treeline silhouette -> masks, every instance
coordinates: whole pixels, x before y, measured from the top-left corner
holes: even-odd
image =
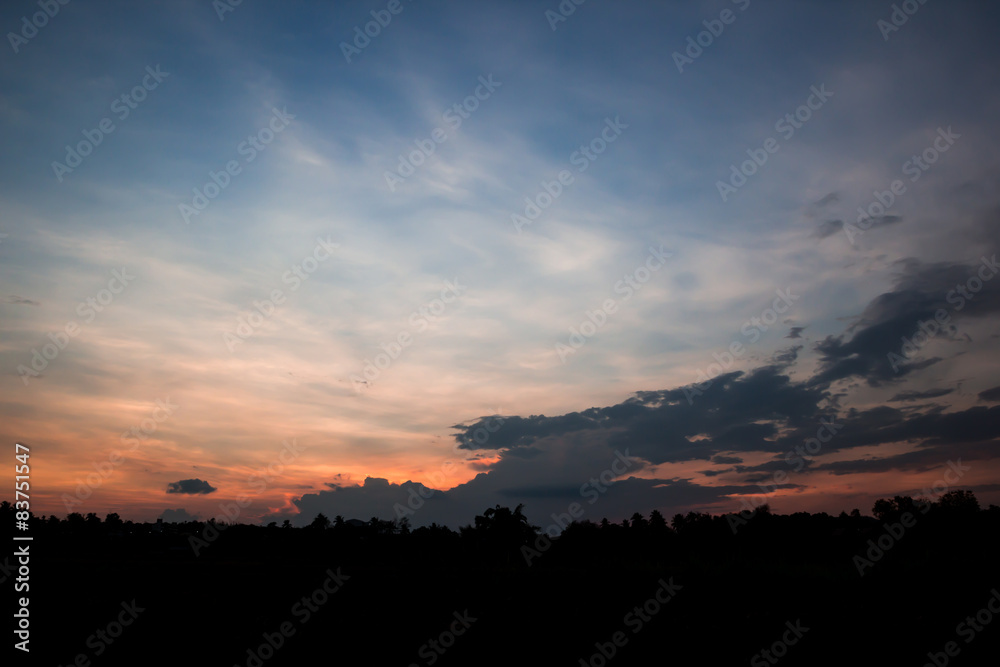
[[[764,654],[797,622],[809,630],[791,646],[781,648],[780,664],[925,664],[951,640],[961,647],[961,664],[980,664],[1000,646],[1000,618],[966,645],[955,626],[984,607],[1000,580],[1000,507],[982,508],[970,491],[952,491],[933,501],[903,496],[876,501],[870,517],[859,512],[774,514],[766,504],[751,514],[680,513],[668,520],[658,511],[620,521],[572,521],[552,537],[528,519],[525,506],[489,508],[458,530],[436,525],[413,528],[408,520],[317,518],[301,529],[288,522],[259,525],[205,521],[142,523],[89,513],[31,518],[33,620],[39,652],[59,664],[70,664],[81,652],[97,662],[92,634],[114,618],[122,603],[134,600],[146,611],[99,657],[101,665],[145,660],[152,645],[164,661],[188,658],[194,638],[207,642],[195,664],[255,665],[306,664],[345,652],[374,664],[427,665],[510,664],[659,664],[675,660],[697,660],[711,664],[775,664],[777,653]],[[301,624],[293,606],[338,571],[346,576],[341,586]],[[286,621],[296,630],[264,659],[258,649]],[[444,636],[463,612],[475,620],[462,636]],[[677,587],[668,603],[649,603],[666,583]],[[0,507],[2,524],[14,526],[13,509],[5,502]]]

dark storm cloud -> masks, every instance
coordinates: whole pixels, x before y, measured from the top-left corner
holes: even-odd
[[[1000,402],[1000,386],[979,392],[978,396],[980,400],[994,402]]]
[[[912,340],[921,322],[934,322],[937,311],[944,311],[952,323],[967,317],[982,317],[1000,312],[1000,280],[981,280],[980,275],[991,275],[983,270],[983,263],[973,265],[941,263],[925,264],[915,260],[906,260],[899,263],[902,273],[893,290],[877,297],[868,304],[858,322],[847,332],[838,336],[829,336],[814,346],[821,356],[821,369],[813,379],[813,384],[820,386],[855,376],[864,379],[871,387],[897,381],[909,373],[934,364],[941,359],[933,358],[916,361],[897,360],[895,369],[889,353],[903,356],[904,340]],[[955,329],[942,326],[933,338],[941,340],[959,340]],[[971,291],[970,285],[979,285],[979,290]]]
[[[915,450],[888,457],[831,462],[814,467],[816,472],[830,472],[836,475],[843,475],[867,473],[882,473],[892,471],[915,472],[925,472],[929,470],[944,470],[947,466],[961,464],[975,470],[978,462],[1000,457],[1000,445],[995,441],[978,441],[966,443],[959,447],[935,447]]]
[[[808,380],[792,381],[782,367],[771,365],[746,373],[720,375],[691,402],[686,399],[691,387],[641,392],[621,404],[558,417],[507,418],[497,437],[509,423],[518,424],[512,449],[490,444],[499,457],[471,480],[446,491],[433,492],[417,483],[391,484],[383,479],[367,478],[363,486],[340,486],[293,501],[300,510],[298,523],[308,522],[320,511],[328,516],[408,518],[417,526],[436,522],[454,526],[470,524],[475,514],[497,504],[509,506],[524,502],[529,519],[544,526],[546,517],[564,512],[571,503],[581,503],[590,518],[628,516],[641,508],[703,509],[741,494],[756,493],[780,471],[803,476],[821,472],[843,475],[894,470],[918,472],[937,468],[957,459],[971,463],[1000,456],[1000,406],[971,408],[947,414],[942,406],[900,409],[885,405],[835,415],[821,405],[827,395]],[[652,464],[708,459],[722,467],[702,472],[709,479],[730,471],[744,475],[741,485],[707,486],[685,479],[641,479],[632,475]],[[821,464],[810,458],[788,460],[789,454],[816,437],[822,441],[817,456],[859,447],[905,442],[915,450],[883,458],[874,457]],[[747,467],[733,451],[772,455],[771,460]],[[802,478],[778,486],[785,489],[806,489]],[[590,500],[601,504],[590,511]]]
[[[558,437],[574,432],[586,431],[600,433],[612,449],[630,449],[632,455],[654,464],[709,459],[720,452],[745,451],[774,451],[773,439],[779,425],[786,428],[815,423],[823,413],[819,406],[825,395],[822,390],[795,383],[782,373],[784,365],[770,365],[759,368],[748,374],[737,372],[720,375],[708,385],[696,388],[685,387],[668,390],[639,392],[633,397],[615,406],[596,408],[559,417],[532,416],[507,418],[502,427],[481,447],[492,449],[523,446],[547,437]],[[477,421],[456,437],[462,447],[471,448],[468,435],[481,426]],[[794,359],[794,350],[785,353],[787,359]]]
[[[175,509],[167,509],[163,511],[159,518],[166,523],[181,523],[198,520],[198,516],[190,514],[183,508],[179,508]]]
[[[888,399],[891,402],[911,402],[936,398],[953,393],[955,389],[947,388],[941,388],[939,389],[932,389],[924,391],[905,391],[895,394],[892,398]]]
[[[195,478],[191,479],[181,480],[176,482],[168,483],[167,494],[197,494],[202,495],[214,492],[218,489],[212,486],[206,481]]]
[[[957,412],[945,413],[939,408],[933,408],[917,413],[888,406],[878,406],[865,411],[851,410],[836,418],[836,435],[821,446],[823,454],[847,449],[865,446],[876,446],[891,443],[911,443],[923,447],[956,447],[960,444],[1000,438],[1000,405],[989,408],[979,406]],[[815,428],[806,427],[788,433],[776,442],[776,449],[781,452],[789,452],[815,435]]]
[[[788,334],[784,337],[790,339],[796,339],[801,338],[801,333],[805,327],[791,327]]]
[[[782,369],[791,366],[797,361],[799,353],[803,348],[802,344],[785,349],[779,350],[772,355],[772,360],[777,367]]]
[[[836,234],[842,230],[844,225],[843,220],[837,219],[833,220],[827,220],[821,223],[813,235],[814,236],[822,239]]]
[[[869,230],[884,227],[902,222],[903,218],[901,216],[893,215],[884,215],[880,216],[867,217],[864,221],[865,229]]]
[[[446,502],[444,494],[420,484],[409,481],[399,484],[391,483],[383,478],[367,477],[361,485],[347,485],[340,482],[336,485],[330,484],[330,489],[304,495],[292,502],[299,508],[299,517],[305,517],[305,524],[321,512],[331,518],[341,515],[347,518],[360,518],[366,520],[373,516],[384,518],[398,518],[396,508],[397,504],[403,507]]]
[[[600,415],[593,409],[580,413],[576,412],[557,417],[547,417],[541,415],[526,417],[506,417],[498,428],[493,417],[484,418],[469,426],[458,424],[451,427],[461,431],[453,437],[459,442],[459,448],[468,450],[525,447],[542,438],[600,426]],[[478,429],[491,434],[483,441],[478,440],[475,436]]]
[[[790,464],[781,458],[769,461],[761,464],[750,466],[737,465],[733,469],[738,473],[742,474],[751,473],[773,473],[781,471],[789,472],[791,468]],[[753,483],[760,481],[765,476],[753,476],[745,479],[746,482]],[[803,459],[803,470],[807,469],[811,464],[811,460]]]
[[[918,322],[947,307],[955,319],[991,315],[1000,310],[995,282],[983,281],[979,289],[959,302],[952,298],[979,268],[963,264],[924,264],[910,260],[898,264],[901,273],[893,289],[870,302],[857,322],[841,335],[831,336],[816,346],[821,355],[818,373],[803,379],[791,379],[802,345],[774,352],[769,363],[751,370],[723,373],[704,383],[639,393],[617,404],[554,416],[506,416],[497,428],[496,416],[454,426],[459,449],[489,453],[496,460],[471,464],[481,473],[447,491],[433,492],[413,482],[397,485],[369,477],[362,486],[342,486],[296,499],[302,523],[321,511],[328,515],[400,517],[392,508],[419,506],[412,518],[413,525],[426,525],[433,521],[453,526],[466,525],[486,507],[524,503],[528,517],[538,525],[585,497],[601,503],[592,510],[584,502],[585,518],[624,517],[644,508],[707,509],[731,500],[733,495],[759,493],[759,483],[771,483],[778,471],[804,476],[778,488],[806,489],[805,479],[818,473],[841,475],[894,471],[917,472],[938,468],[960,459],[973,465],[1000,455],[1000,406],[978,406],[953,412],[938,404],[893,406],[949,396],[953,388],[916,388],[899,391],[885,404],[863,409],[839,409],[838,394],[828,389],[831,381],[858,376],[872,385],[904,380],[887,366],[886,352],[899,350],[901,336],[912,336]],[[646,479],[633,476],[644,468],[688,461],[710,461],[716,465],[700,473],[706,481],[728,472],[743,476],[739,485],[709,486],[687,479]],[[823,463],[822,456],[841,451],[892,444],[911,447],[905,453]],[[768,461],[743,466],[742,453],[771,455]],[[809,457],[791,458],[809,442],[820,444]],[[982,400],[1000,401],[1000,387],[981,392]],[[933,359],[908,362],[907,372],[935,363]],[[626,470],[609,468],[614,458],[631,461]],[[794,327],[792,337],[798,337],[803,327]]]

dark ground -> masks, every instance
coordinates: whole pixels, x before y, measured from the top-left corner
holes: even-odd
[[[71,665],[82,653],[81,664],[302,665],[333,664],[412,665],[604,665],[595,642],[609,652],[615,632],[622,632],[609,665],[697,664],[718,665],[925,665],[938,652],[938,665],[996,665],[1000,656],[1000,614],[981,612],[1000,587],[1000,509],[979,510],[959,494],[923,510],[901,498],[882,507],[881,516],[773,515],[763,510],[734,532],[727,517],[676,516],[670,528],[658,516],[621,525],[574,524],[549,547],[531,540],[531,527],[517,514],[501,507],[460,532],[425,528],[402,534],[388,521],[377,526],[314,528],[229,526],[194,552],[191,535],[204,535],[205,524],[137,524],[95,520],[32,521],[30,589],[31,659],[15,650],[16,664]],[[909,510],[913,522],[861,576],[854,561]],[[115,621],[132,600],[141,611],[111,644],[94,634]],[[290,635],[260,663],[249,656],[285,624]],[[664,582],[674,587],[649,606],[644,619],[632,610],[652,600]],[[2,572],[8,601],[26,594],[12,592],[16,572]],[[313,612],[300,604],[326,583],[333,594],[317,594]],[[526,541],[540,549],[529,566],[520,549]],[[776,643],[783,657],[768,661],[760,652]],[[427,644],[433,639],[452,645],[437,652]],[[955,641],[956,658],[944,654],[946,643]],[[782,636],[797,640],[783,652]],[[449,626],[464,632],[450,642]],[[981,630],[962,624],[969,615]],[[798,639],[786,623],[800,627]],[[1000,592],[992,605],[1000,611]]]

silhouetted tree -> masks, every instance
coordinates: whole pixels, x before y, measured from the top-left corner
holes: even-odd
[[[891,500],[883,499],[877,499],[874,504],[872,510],[873,515],[880,521],[886,521],[894,511],[894,506]]]
[[[523,504],[519,504],[513,511],[507,507],[496,506],[485,510],[483,514],[475,516],[475,527],[467,526],[462,528],[461,534],[463,538],[473,541],[483,553],[503,554],[505,561],[509,564],[518,557],[520,548],[533,542],[537,535],[538,526],[532,526],[523,512]]]
[[[939,505],[942,509],[949,510],[967,512],[977,512],[981,509],[979,503],[972,491],[968,490],[957,490],[948,492],[941,496],[939,501]]]

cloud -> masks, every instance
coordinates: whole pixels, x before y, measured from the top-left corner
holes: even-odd
[[[926,264],[912,259],[898,262],[901,272],[893,290],[880,295],[869,303],[854,326],[841,335],[827,337],[814,346],[820,354],[820,370],[812,381],[818,386],[853,377],[863,378],[871,387],[896,382],[912,372],[932,365],[942,360],[936,357],[919,360],[896,360],[890,357],[890,353],[904,357],[904,341],[914,339],[922,322],[934,322],[936,313],[944,311],[951,321],[1000,313],[1000,280],[980,281],[981,290],[966,299],[960,292],[975,275],[979,267],[953,263]],[[954,327],[941,326],[933,339],[951,341],[960,340]]]
[[[936,398],[953,393],[954,389],[948,388],[942,388],[938,389],[932,389],[924,391],[904,391],[896,394],[888,400],[891,402],[909,402]]]
[[[828,220],[821,223],[813,235],[819,238],[826,238],[840,232],[843,228],[843,221],[839,219],[834,220]]]
[[[869,230],[887,226],[901,222],[904,219],[900,216],[894,215],[883,215],[881,216],[868,217],[863,221],[866,226],[864,229]]]
[[[208,482],[198,479],[187,479],[174,482],[168,484],[167,494],[183,494],[202,495],[211,493],[217,491],[216,487],[211,486]]]
[[[410,480],[400,485],[370,476],[363,485],[337,486],[292,501],[301,510],[296,522],[307,523],[317,512],[348,517],[408,517],[415,526],[437,522],[455,527],[470,523],[475,513],[498,504],[512,506],[523,502],[530,520],[543,524],[576,502],[586,510],[585,518],[622,517],[639,510],[660,509],[669,513],[695,508],[727,511],[737,495],[760,493],[759,483],[772,481],[775,472],[784,471],[796,478],[776,488],[799,491],[810,490],[819,473],[842,475],[891,471],[921,472],[946,465],[949,460],[982,461],[1000,456],[1000,406],[945,412],[942,406],[900,409],[883,404],[866,409],[835,410],[830,396],[809,378],[794,380],[787,374],[789,365],[774,364],[718,376],[707,385],[641,392],[618,404],[555,416],[510,417],[478,448],[494,452],[495,460],[481,463],[481,472],[470,481],[438,493]],[[685,477],[639,476],[657,466],[698,461],[709,461],[722,467],[700,471],[701,481]],[[826,462],[823,456],[856,448],[906,444],[910,452]],[[819,451],[794,467],[786,455],[817,436],[823,424],[835,424],[832,436],[823,436]],[[898,392],[899,402],[948,395],[950,390]],[[712,479],[732,471],[744,476],[741,484],[713,486]],[[455,440],[473,447],[466,435],[491,422],[487,417],[463,428]],[[743,466],[743,455],[765,455],[765,461]],[[589,500],[601,503],[590,511]]]
[[[806,327],[791,327],[788,334],[784,337],[790,339],[796,339],[801,338],[801,333]]]
[[[159,518],[163,520],[164,523],[181,523],[198,520],[198,516],[190,514],[184,508],[179,508],[175,509],[165,509]]]
[[[698,471],[702,474],[706,476],[711,477],[717,476],[728,472],[732,472],[735,468],[724,468],[720,469],[713,469]]]
[[[963,462],[984,461],[1000,457],[1000,450],[995,439],[963,443],[961,447],[940,446],[924,448],[891,456],[829,462],[815,467],[815,472],[830,472],[837,476],[867,473],[883,473],[891,471],[906,472],[923,472],[945,468],[949,462],[961,461]]]
[[[299,509],[299,517],[306,517],[305,524],[321,512],[330,518],[341,515],[348,519],[353,518],[368,519],[373,516],[384,518],[400,518],[405,515],[397,516],[396,506],[423,509],[424,504],[433,505],[447,501],[442,493],[418,483],[407,481],[400,484],[391,483],[385,478],[367,477],[362,484],[349,485],[340,480],[336,485],[331,484],[329,489],[307,494],[293,500],[293,504]]]
[[[978,396],[980,400],[994,402],[1000,402],[1000,386],[979,392]]]
[[[9,295],[3,299],[2,303],[6,303],[11,304],[18,305],[41,306],[40,302],[15,295]]]
[[[819,200],[806,207],[805,214],[807,218],[813,219],[819,216],[826,210],[839,203],[842,198],[839,192],[831,192]]]
[[[785,367],[782,363],[759,367],[750,373],[735,372],[721,375],[705,387],[691,386],[668,390],[639,392],[632,398],[617,405],[552,417],[542,415],[506,418],[500,429],[480,447],[492,449],[524,447],[545,438],[559,437],[576,432],[598,433],[615,449],[629,448],[633,454],[653,464],[672,463],[709,458],[724,451],[770,451],[774,444],[767,439],[775,436],[777,429],[817,420],[823,412],[818,406],[825,396],[823,391],[792,382],[781,372]],[[476,444],[468,442],[469,435],[481,425],[477,421],[455,437],[463,447],[473,448]],[[767,417],[767,423],[757,423],[763,416]]]

